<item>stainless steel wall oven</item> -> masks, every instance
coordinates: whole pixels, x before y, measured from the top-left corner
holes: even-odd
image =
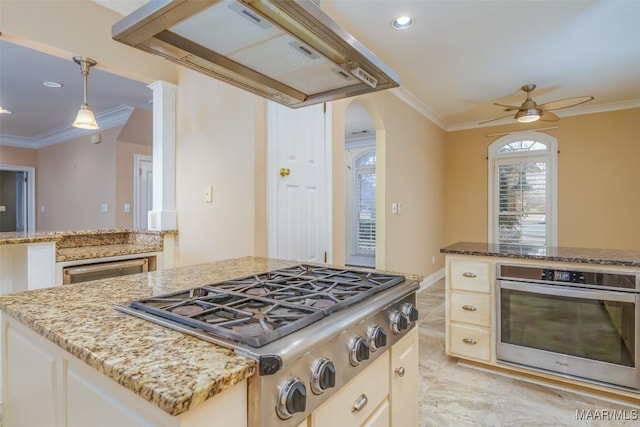
[[[639,327],[640,323],[640,273],[629,271],[618,272],[604,268],[596,270],[590,267],[571,269],[499,263],[497,267],[497,358],[499,362],[520,365],[593,382],[599,382],[640,393],[640,371],[638,366],[640,350]]]

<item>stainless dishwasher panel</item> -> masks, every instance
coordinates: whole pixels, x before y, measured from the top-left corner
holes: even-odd
[[[126,275],[147,272],[149,268],[149,263],[147,258],[136,259],[99,263],[70,266],[63,268],[63,284],[70,284]]]

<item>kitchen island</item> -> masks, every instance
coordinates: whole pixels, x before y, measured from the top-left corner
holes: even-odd
[[[0,232],[0,294],[18,292],[23,290],[38,289],[63,284],[63,268],[72,266],[145,257],[152,261],[151,269],[173,267],[175,230],[160,231],[125,229],[100,229],[94,230],[49,231],[41,232]]]
[[[3,355],[4,425],[157,425],[178,426],[203,425],[205,419],[227,426],[244,426],[247,422],[247,379],[256,373],[256,363],[253,359],[241,356],[226,348],[117,311],[113,306],[133,300],[204,285],[219,281],[299,264],[294,262],[250,257],[178,268],[0,296],[0,307],[3,312],[2,343]],[[415,368],[407,366],[408,372],[417,371],[417,333],[408,335],[416,343]],[[415,409],[417,399],[409,397],[409,401]]]
[[[554,387],[595,394],[640,405],[640,378],[638,334],[640,297],[640,252],[628,250],[490,244],[474,242],[459,242],[441,249],[446,256],[446,354],[459,358],[464,364],[502,373]]]

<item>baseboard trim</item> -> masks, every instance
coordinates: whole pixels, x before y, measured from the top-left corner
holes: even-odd
[[[427,289],[438,281],[445,277],[445,269],[443,268],[439,270],[424,278],[420,284],[420,288],[419,288],[418,292],[421,292]]]

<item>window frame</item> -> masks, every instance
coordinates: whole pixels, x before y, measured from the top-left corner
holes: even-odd
[[[547,162],[547,206],[546,229],[546,246],[557,246],[557,164],[558,144],[557,139],[550,135],[544,133],[531,131],[524,131],[507,134],[493,142],[488,149],[488,243],[499,244],[498,212],[499,213],[495,179],[497,167],[501,164],[511,164],[524,162],[541,161]],[[525,140],[538,142],[544,144],[547,148],[543,150],[521,151],[505,153],[498,152],[501,148],[512,143]]]
[[[352,161],[353,185],[353,209],[352,216],[353,226],[352,235],[353,241],[351,250],[355,256],[375,256],[376,252],[376,247],[377,237],[374,230],[374,247],[372,251],[362,250],[358,250],[359,222],[359,214],[360,196],[358,191],[359,187],[358,180],[358,175],[368,172],[373,174],[377,178],[376,172],[377,158],[375,147],[364,150],[355,156]],[[363,159],[372,157],[375,159],[373,164],[363,165],[358,165]],[[376,215],[374,219],[374,227],[377,226],[377,212],[373,211]]]

